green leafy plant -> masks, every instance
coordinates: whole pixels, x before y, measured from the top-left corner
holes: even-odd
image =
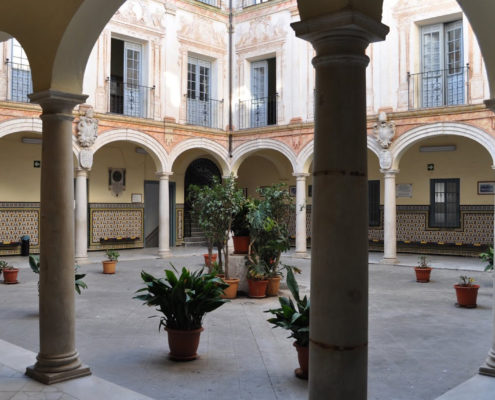
[[[266,280],[269,274],[269,269],[261,260],[261,263],[257,263],[255,264],[253,263],[248,265],[247,273],[247,277],[248,279],[257,280]]]
[[[465,287],[471,287],[474,285],[475,281],[475,279],[466,275],[462,275],[459,277],[460,279],[457,284],[458,286]]]
[[[107,249],[106,252],[106,256],[108,260],[113,261],[117,261],[120,255],[121,254],[117,251],[112,249]]]
[[[275,327],[279,327],[291,331],[290,337],[294,338],[297,344],[304,347],[309,345],[310,300],[305,296],[301,299],[299,292],[299,288],[292,269],[287,269],[287,285],[295,301],[290,298],[281,296],[279,300],[281,307],[276,309],[272,309],[265,311],[274,315],[274,317],[267,320]]]
[[[494,269],[493,262],[493,247],[489,247],[489,248],[485,253],[481,253],[480,256],[480,258],[484,261],[489,263],[486,265],[484,270],[486,271],[490,271]]]
[[[78,273],[80,266],[76,264],[74,265],[75,279],[75,289],[78,294],[81,294],[81,289],[86,289],[88,288],[87,284],[82,279],[87,275]],[[39,274],[40,272],[40,261],[39,256],[31,255],[29,257],[29,263],[30,267],[34,273]],[[39,281],[38,283],[38,290],[39,288]]]
[[[3,269],[7,269],[9,266],[8,262],[3,260],[0,260],[0,276],[1,274],[3,270]]]
[[[250,232],[250,228],[249,223],[247,217],[249,210],[249,201],[245,199],[242,203],[239,210],[235,215],[232,221],[232,226],[231,226],[234,236],[249,236]]]
[[[172,264],[173,270],[165,269],[165,278],[157,278],[142,270],[141,277],[146,286],[135,293],[142,293],[133,298],[141,300],[148,306],[156,306],[157,310],[164,315],[160,318],[159,329],[163,327],[180,330],[193,330],[201,328],[203,319],[206,313],[213,311],[229,300],[220,298],[224,289],[228,287],[221,279],[211,274],[203,274],[203,269],[192,272],[183,267],[180,274]]]
[[[428,265],[427,257],[425,255],[421,255],[419,258],[419,260],[417,268],[430,268],[429,263]]]

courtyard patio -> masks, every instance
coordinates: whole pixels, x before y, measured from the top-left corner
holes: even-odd
[[[88,288],[76,298],[77,348],[84,363],[90,366],[94,376],[47,387],[23,376],[23,368],[34,363],[38,347],[38,310],[37,277],[28,267],[27,258],[10,257],[8,261],[21,268],[18,285],[0,285],[0,399],[184,399],[193,397],[203,399],[307,399],[307,382],[295,378],[293,371],[297,366],[296,353],[286,331],[271,328],[264,311],[277,305],[277,298],[255,300],[240,296],[206,317],[199,350],[200,358],[195,362],[177,363],[167,360],[168,347],[165,333],[158,331],[158,319],[148,317],[158,314],[131,297],[142,284],[138,273],[143,269],[156,275],[171,263],[178,267],[201,268],[202,249],[176,249],[168,260],[158,260],[152,250],[123,251],[116,275],[102,275],[101,270],[102,253],[90,253],[90,263],[82,266]],[[476,375],[491,346],[492,328],[492,274],[483,272],[483,263],[477,259],[436,256],[429,258],[433,267],[432,280],[427,284],[416,284],[411,266],[417,263],[416,255],[399,255],[402,266],[380,265],[381,253],[370,253],[369,382],[368,398],[386,400],[418,400],[435,399]],[[477,309],[455,308],[455,294],[452,286],[462,273],[474,277],[480,286]],[[310,261],[287,254],[283,261],[303,269],[298,279],[303,292],[309,293]],[[490,385],[493,378],[477,377],[486,380]]]

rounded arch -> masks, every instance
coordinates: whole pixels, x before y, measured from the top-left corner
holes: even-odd
[[[492,158],[492,161],[495,166],[495,139],[479,128],[470,125],[459,123],[435,123],[414,128],[401,135],[390,147],[393,157],[392,169],[399,169],[400,158],[405,154],[406,150],[419,141],[429,138],[447,135],[459,136],[471,139],[484,147],[489,153]]]
[[[17,119],[13,119],[0,123],[0,139],[8,135],[20,132],[32,132],[42,134],[42,122],[40,118],[21,118]],[[79,154],[80,150],[75,136],[73,136],[72,144],[72,148],[73,154],[77,156]]]
[[[169,172],[169,158],[167,153],[161,144],[153,137],[145,133],[138,131],[127,129],[117,129],[115,130],[108,131],[98,136],[93,147],[94,154],[95,153],[104,146],[110,143],[120,141],[129,141],[138,144],[147,150],[154,161],[156,166],[157,172]]]
[[[236,148],[233,152],[232,162],[231,160],[232,171],[236,174],[243,161],[250,155],[260,150],[266,150],[270,149],[279,152],[287,158],[291,165],[293,172],[297,172],[297,159],[291,148],[285,144],[279,141],[271,139],[258,139],[244,143]]]
[[[180,143],[171,151],[170,156],[170,166],[172,170],[174,163],[180,155],[189,150],[194,149],[201,149],[205,150],[212,155],[221,167],[223,176],[230,175],[231,169],[227,161],[229,156],[227,150],[223,146],[216,142],[212,140],[203,138],[195,138],[193,139],[188,139]]]
[[[367,148],[373,152],[379,159],[380,157],[380,153],[382,150],[381,146],[380,146],[375,138],[371,136],[367,136]]]

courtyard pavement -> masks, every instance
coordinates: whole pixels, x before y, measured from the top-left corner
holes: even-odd
[[[90,259],[81,268],[89,288],[76,298],[77,348],[84,363],[90,366],[93,376],[46,387],[22,375],[25,367],[34,363],[38,345],[38,311],[37,276],[31,272],[25,257],[8,257],[8,261],[21,268],[18,285],[0,285],[0,400],[42,400],[179,399],[220,399],[301,400],[307,398],[307,383],[294,377],[293,371],[297,366],[297,356],[286,331],[271,328],[264,311],[277,305],[276,297],[257,300],[241,297],[223,306],[206,317],[199,349],[200,359],[186,363],[175,363],[167,359],[168,346],[165,333],[158,331],[158,320],[155,311],[132,299],[135,291],[142,286],[139,275],[142,269],[157,275],[171,262],[177,267],[201,268],[203,249],[174,249],[169,260],[156,259],[156,249],[122,251],[116,275],[102,275],[101,268],[102,253],[90,253]],[[494,398],[495,379],[476,375],[490,348],[492,336],[492,274],[483,272],[484,263],[474,258],[434,256],[428,257],[433,267],[431,283],[416,284],[411,266],[417,265],[417,255],[399,254],[399,265],[380,265],[382,253],[370,253],[369,350],[369,399],[392,400],[430,400],[443,395],[442,400],[477,400]],[[476,309],[455,308],[455,294],[452,286],[461,274],[467,273],[474,277],[481,286]],[[309,291],[310,258],[296,258],[293,253],[287,253],[282,260],[303,269],[298,281],[304,293]]]

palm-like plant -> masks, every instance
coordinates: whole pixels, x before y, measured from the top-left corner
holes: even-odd
[[[268,319],[268,322],[272,323],[276,327],[280,327],[291,331],[289,338],[292,337],[296,340],[296,344],[302,347],[309,346],[309,329],[310,307],[310,300],[305,296],[301,300],[299,292],[299,288],[292,269],[288,267],[287,272],[287,285],[294,298],[295,302],[291,299],[286,297],[279,297],[281,308],[267,310],[266,312],[272,313],[275,317]]]
[[[180,275],[172,264],[173,270],[165,270],[165,278],[157,278],[142,270],[141,275],[146,287],[140,289],[135,293],[144,293],[133,298],[141,300],[148,306],[155,306],[163,315],[160,320],[159,327],[181,330],[193,330],[201,328],[203,319],[206,313],[213,311],[229,300],[220,298],[224,289],[228,287],[223,281],[212,274],[203,274],[203,269],[192,272],[183,267]]]

